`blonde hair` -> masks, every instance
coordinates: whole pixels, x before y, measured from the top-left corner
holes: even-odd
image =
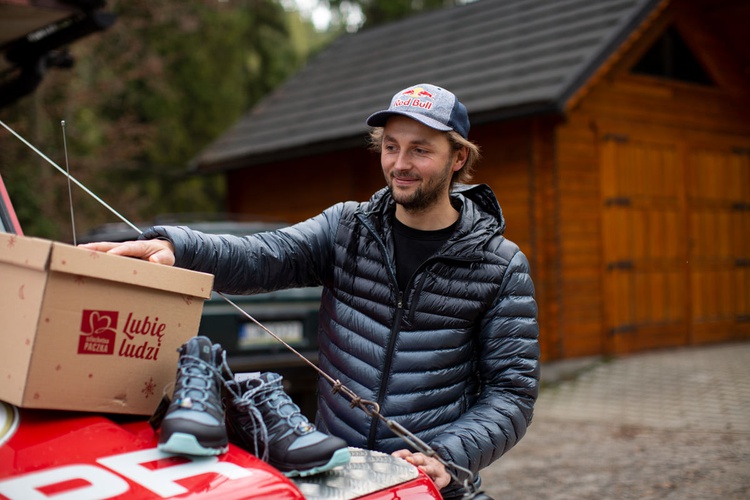
[[[480,149],[478,145],[464,138],[455,131],[447,131],[446,136],[454,153],[464,148],[467,148],[467,157],[463,167],[454,173],[450,184],[456,183],[467,184],[472,180],[475,166],[479,161],[481,157]],[[384,130],[383,127],[375,127],[370,131],[369,138],[369,149],[378,154],[382,152],[382,143]]]

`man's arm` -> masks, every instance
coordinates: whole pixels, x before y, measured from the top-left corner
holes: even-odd
[[[192,230],[186,227],[156,226],[145,231],[140,238],[152,241],[155,237],[170,241],[174,247],[175,265],[188,269],[214,274],[214,286],[217,291],[236,294],[249,294],[265,292],[286,288],[320,285],[324,274],[329,267],[333,239],[342,211],[342,204],[337,204],[318,215],[307,220],[283,229],[244,236],[220,235],[208,234]]]

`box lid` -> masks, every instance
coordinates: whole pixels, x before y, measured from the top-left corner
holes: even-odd
[[[45,270],[46,268],[52,243],[50,240],[21,236],[13,234],[0,232],[0,262],[3,262],[29,268],[41,270]]]
[[[213,275],[150,262],[139,259],[108,254],[53,241],[49,266],[50,270],[83,276],[119,282],[193,296],[205,299],[210,297],[213,284]]]

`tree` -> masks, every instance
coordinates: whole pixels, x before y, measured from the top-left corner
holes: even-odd
[[[364,20],[362,27],[370,27],[384,24],[421,12],[463,4],[472,0],[326,0],[333,13],[333,18],[340,24],[344,24],[351,10],[357,8],[361,11]]]
[[[187,163],[238,119],[240,115],[293,72],[317,46],[308,40],[317,34],[294,13],[288,13],[274,0],[245,0],[241,2],[217,2],[213,0],[130,0],[110,3],[119,18],[112,28],[70,46],[77,63],[71,71],[50,73],[34,94],[3,110],[3,119],[60,165],[65,165],[60,120],[66,120],[71,173],[134,223],[167,212],[214,212],[223,210],[223,179],[217,176],[188,176]],[[13,138],[2,136],[0,167],[26,233],[70,242],[71,236],[66,179]],[[74,203],[78,233],[99,223],[118,220],[97,203],[74,188]]]

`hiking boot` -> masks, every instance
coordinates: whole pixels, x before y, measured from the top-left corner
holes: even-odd
[[[199,455],[218,455],[228,451],[228,441],[225,423],[225,417],[221,399],[221,389],[223,385],[222,369],[225,365],[224,351],[219,344],[213,344],[207,337],[199,336],[191,339],[177,350],[180,354],[174,391],[168,410],[161,424],[161,432],[158,447],[160,451],[176,454]]]
[[[251,378],[240,382],[232,381],[227,382],[228,396],[226,413],[227,425],[230,441],[253,453],[279,470],[289,477],[317,474],[348,463],[350,459],[350,452],[345,441],[339,438],[322,433],[302,415],[299,408],[283,390],[282,377],[274,373],[263,373],[257,378]]]

